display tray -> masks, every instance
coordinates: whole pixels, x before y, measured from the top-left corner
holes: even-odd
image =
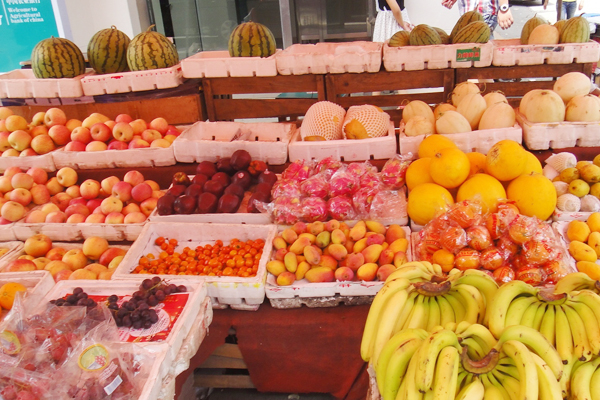
[[[276,55],[277,72],[282,75],[289,75],[351,73],[377,72],[381,69],[383,43],[360,41],[337,43],[295,44],[290,46]]]
[[[552,219],[554,222],[565,221],[570,221],[575,220],[586,221],[593,212],[581,212],[583,211],[576,212],[572,212],[562,211],[557,208],[556,207],[552,215]]]
[[[274,308],[296,308],[305,305],[309,307],[327,307],[336,306],[342,303],[348,305],[370,304],[373,298],[381,288],[385,282],[381,281],[343,281],[311,283],[304,279],[295,281],[292,285],[286,286],[279,286],[276,282],[276,278],[273,274],[267,273],[266,296]],[[408,242],[408,246],[406,254],[408,261],[412,261],[411,236],[410,228],[403,226]],[[275,252],[273,252],[270,259],[274,259]],[[349,225],[353,225],[352,221]]]
[[[230,77],[277,76],[276,57],[281,50],[277,50],[274,55],[267,57],[231,57],[226,49],[225,51],[203,51],[193,55],[181,61],[181,65],[184,78],[208,78]]]
[[[209,122],[199,121],[181,134],[173,144],[175,160],[188,163],[194,162],[209,161],[214,162],[221,158],[229,157],[237,150],[243,149],[249,152],[253,159],[261,160],[271,165],[283,165],[288,159],[288,147],[290,140],[297,130],[295,123],[266,123],[220,122]]]
[[[551,123],[533,123],[527,120],[525,116],[516,109],[516,118],[523,130],[523,142],[529,150],[536,150],[559,149],[570,147],[596,147],[600,142],[600,122],[567,122],[567,121]]]
[[[40,168],[48,172],[56,171],[56,167],[54,162],[53,155],[57,150],[41,155],[29,156],[19,157],[21,156],[9,157],[0,157],[0,174],[7,170],[9,167],[16,166],[24,170],[35,167]]]
[[[23,246],[23,242],[19,241],[10,241],[6,242],[0,242],[0,249],[2,250],[6,249],[6,252],[0,256],[0,266],[6,260],[10,259],[11,260],[15,259],[22,254]],[[15,253],[18,256],[14,256]]]
[[[81,84],[83,92],[86,96],[91,96],[152,90],[172,88],[180,85],[184,82],[181,63],[171,67],[141,71],[132,71],[119,73],[105,74],[96,74],[95,72],[85,75],[81,80]]]
[[[19,283],[23,285],[28,289],[22,303],[25,310],[28,310],[36,306],[52,288],[55,284],[51,274],[47,271],[30,271],[26,272],[10,272],[0,273],[0,287],[6,283],[11,282]],[[5,313],[3,310],[2,314],[2,318],[4,317]]]
[[[136,267],[141,256],[151,253],[156,256],[162,251],[159,246],[155,245],[155,240],[160,237],[177,239],[179,243],[175,251],[180,251],[186,246],[191,248],[221,240],[226,244],[235,237],[241,241],[260,238],[266,241],[256,276],[247,278],[230,276],[178,275],[176,277],[190,281],[206,281],[208,293],[215,307],[226,306],[236,309],[256,309],[264,301],[266,274],[266,264],[270,257],[272,246],[272,241],[276,233],[276,226],[272,225],[228,224],[203,224],[149,222],[113,274],[113,279],[122,280],[139,279],[145,275],[131,273]],[[175,275],[159,275],[167,280]]]
[[[0,225],[0,241],[4,242],[8,241],[12,241],[16,240],[16,237],[13,230],[14,224],[15,223],[10,223],[6,224]]]
[[[531,65],[542,64],[559,64],[586,63],[597,62],[600,57],[600,44],[595,41],[590,41],[586,43],[567,43],[552,45],[522,45],[519,39],[501,39],[491,41],[493,45],[493,54],[492,65],[497,66]]]
[[[416,46],[390,47],[386,41],[383,47],[383,62],[384,68],[388,71],[393,71],[455,68],[486,67],[491,65],[493,53],[493,46],[491,42],[485,43],[467,43],[438,45]]]
[[[513,127],[507,128],[480,130],[465,133],[447,134],[442,135],[450,139],[456,144],[458,148],[464,152],[479,152],[485,154],[489,151],[494,144],[501,140],[507,139],[522,143],[522,138],[523,132],[521,126],[516,123]],[[418,158],[418,147],[425,137],[425,135],[408,137],[404,132],[405,124],[401,120],[399,130],[399,146],[401,155],[407,155],[411,152],[413,160]]]
[[[51,153],[56,169],[67,167],[78,169],[117,168],[152,167],[170,166],[176,164],[173,145],[165,148],[145,148],[118,150],[107,150],[91,152],[87,151],[65,151],[62,149]]]
[[[361,161],[393,158],[397,153],[397,144],[395,131],[393,121],[390,121],[389,130],[387,135],[382,137],[365,139],[347,139],[316,141],[303,141],[300,128],[293,135],[288,148],[290,162],[301,160],[314,160],[318,161],[329,157],[343,161]]]
[[[74,98],[84,96],[81,80],[86,74],[73,78],[50,79],[39,79],[35,77],[32,69],[18,69],[4,74],[0,74],[0,98]],[[93,72],[89,68],[87,72]]]

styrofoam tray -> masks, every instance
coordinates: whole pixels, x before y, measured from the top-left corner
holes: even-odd
[[[17,259],[19,255],[23,254],[22,252],[24,243],[20,241],[10,241],[8,242],[0,242],[0,249],[8,249],[8,251],[0,257],[0,265],[6,260],[11,260]]]
[[[47,271],[40,271],[16,272],[8,272],[0,273],[0,287],[5,283],[12,282],[22,283],[27,289],[27,293],[23,301],[23,307],[27,310],[36,306],[40,303],[47,293],[52,289],[55,284],[51,274]]]
[[[154,244],[157,237],[174,238],[180,242],[175,252],[186,246],[192,247],[220,240],[226,243],[231,239],[236,238],[242,241],[261,238],[265,240],[265,245],[256,276],[247,278],[237,277],[214,277],[208,276],[186,275],[185,279],[189,281],[201,280],[206,282],[211,300],[216,304],[228,305],[232,308],[240,307],[242,310],[246,305],[257,306],[263,303],[265,294],[266,264],[271,255],[272,241],[277,231],[276,225],[211,224],[169,223],[151,222],[145,226],[140,235],[113,274],[113,279],[139,279],[140,274],[132,274],[131,271],[135,268],[140,257],[149,253],[157,254],[162,250]],[[161,275],[161,277],[169,279],[172,275]]]
[[[565,249],[566,259],[572,271],[568,272],[577,272],[578,270],[576,264],[576,260],[572,257],[568,251],[570,241],[567,237],[566,233],[569,225],[569,221],[560,221],[558,222],[553,222],[552,226],[556,234],[559,238],[561,242]],[[595,263],[600,265],[600,260],[596,260]]]
[[[464,152],[479,152],[485,154],[489,151],[494,144],[501,140],[507,139],[522,143],[522,136],[523,132],[521,127],[517,122],[513,127],[496,129],[477,130],[465,133],[447,134],[442,135],[450,139],[456,144],[458,148]],[[411,152],[414,159],[418,158],[418,147],[425,137],[424,135],[409,137],[404,132],[405,125],[403,121],[400,123],[399,136],[399,146],[401,155],[406,155]]]
[[[297,75],[310,74],[378,72],[381,68],[383,43],[360,41],[332,43],[323,42],[314,44],[294,44],[276,55],[277,72],[282,75]]]
[[[18,69],[4,74],[0,74],[0,98],[67,98],[80,97],[84,96],[81,80],[84,75],[73,78],[51,79],[39,79],[35,77],[32,69]]]
[[[33,167],[37,167],[42,169],[47,172],[51,172],[56,171],[56,167],[54,162],[53,155],[57,150],[52,151],[52,152],[42,155],[19,157],[20,156],[10,157],[0,157],[0,172],[4,173],[3,172],[7,169],[12,166],[17,166],[23,170],[26,170]]]
[[[593,212],[572,212],[562,211],[557,208],[556,207],[552,215],[552,220],[556,222],[561,221],[567,221],[577,220],[585,222]]]
[[[183,132],[173,143],[175,159],[179,162],[187,162],[216,161],[220,158],[230,157],[234,151],[243,149],[249,152],[253,159],[260,160],[272,165],[281,165],[287,161],[288,145],[296,130],[296,125],[292,123],[279,123],[275,122],[265,123],[221,122],[223,121],[211,122],[199,121]]]
[[[545,64],[560,64],[583,63],[597,62],[600,58],[600,43],[594,41],[590,41],[586,43],[568,43],[553,45],[522,45],[519,39],[503,39],[499,40],[492,40],[493,48],[493,55],[492,64],[496,66],[530,65]]]
[[[176,87],[183,83],[183,77],[181,63],[171,67],[141,71],[132,71],[119,73],[105,74],[100,74],[92,73],[85,76],[81,79],[81,84],[83,89],[83,93],[87,96],[122,93],[171,88]]]
[[[230,77],[277,76],[276,58],[277,54],[282,50],[277,50],[274,55],[267,57],[231,57],[226,49],[225,51],[203,51],[193,55],[181,61],[182,70],[184,78],[204,78]]]
[[[15,223],[10,223],[6,224],[0,225],[0,241],[4,242],[8,241],[12,241],[16,240],[16,237],[13,230],[14,224]]]
[[[292,137],[288,149],[290,163],[299,160],[321,160],[328,157],[332,157],[337,160],[348,161],[363,161],[375,159],[389,159],[394,157],[397,153],[397,144],[393,121],[390,121],[388,135],[378,138],[362,139],[358,140],[354,139],[348,139],[317,141],[303,141],[301,135],[301,129],[298,129]]]
[[[277,285],[275,276],[270,273],[267,274],[266,295],[273,304],[273,300],[291,299],[292,301],[288,303],[288,307],[278,307],[283,308],[299,307],[303,303],[302,300],[312,298],[313,302],[309,304],[315,306],[326,306],[337,305],[338,301],[335,297],[375,296],[385,282],[379,281],[343,281],[311,283],[304,279],[295,282],[291,285],[287,286],[281,286]],[[411,240],[411,233],[410,228],[403,226],[408,241],[407,256],[408,261],[412,261]],[[274,251],[270,258],[274,258]]]
[[[571,122],[541,123],[533,123],[528,121],[523,114],[516,110],[516,118],[523,130],[523,142],[529,150],[535,150],[558,149],[570,147],[592,147],[597,146],[600,142],[600,122]]]
[[[78,169],[110,168],[153,167],[170,166],[176,164],[173,145],[165,148],[148,148],[117,150],[107,150],[90,152],[88,151],[65,151],[62,149],[51,153],[56,169],[67,167]]]
[[[486,67],[491,65],[493,53],[493,44],[490,42],[486,43],[467,43],[438,45],[416,46],[390,47],[386,42],[383,47],[383,62],[384,68],[388,71],[416,70],[433,69],[460,68],[479,67]],[[459,51],[463,52],[470,49],[479,49],[479,60],[475,61],[457,61],[457,56]]]

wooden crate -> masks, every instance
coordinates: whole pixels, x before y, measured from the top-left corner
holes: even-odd
[[[194,372],[194,386],[198,387],[221,388],[229,388],[242,389],[255,387],[246,371],[248,371],[239,348],[236,344],[226,343],[217,348]],[[232,370],[239,373],[227,373],[227,370]]]
[[[247,118],[262,118],[277,117],[280,121],[287,120],[294,120],[299,116],[303,116],[311,105],[318,101],[325,100],[325,92],[324,75],[292,75],[286,76],[279,75],[272,77],[239,77],[217,78],[204,78],[202,82],[208,121],[223,121]],[[253,97],[251,98],[233,98],[234,94],[244,97]],[[316,96],[306,97],[311,93],[316,93]]]
[[[520,101],[524,94],[533,89],[552,89],[557,78],[569,72],[581,72],[591,77],[592,69],[592,63],[583,64],[577,63],[570,64],[550,64],[521,66],[489,67],[482,68],[456,69],[456,84],[469,80],[475,79],[480,81],[479,85],[484,94],[493,91],[502,91],[511,105],[518,106]]]
[[[440,69],[436,70],[404,71],[393,72],[383,71],[375,73],[353,74],[326,74],[326,86],[327,100],[338,104],[345,108],[355,105],[371,104],[382,108],[388,112],[397,126],[401,118],[401,112],[399,106],[412,100],[421,100],[430,104],[434,104],[446,101],[454,86],[454,69]],[[399,93],[387,94],[383,91],[402,91]]]

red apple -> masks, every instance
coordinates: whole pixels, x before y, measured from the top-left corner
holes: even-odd
[[[128,124],[133,121],[133,119],[130,115],[126,114],[119,114],[115,119],[116,122],[123,122]]]
[[[132,170],[127,172],[124,176],[123,181],[129,183],[133,187],[143,182],[144,182],[144,178],[143,174],[136,170]]]
[[[39,185],[40,184],[45,184],[48,180],[48,176],[47,172],[43,169],[38,167],[32,167],[27,170],[27,174],[31,175],[32,176],[35,183]]]
[[[128,149],[128,145],[126,142],[122,142],[117,140],[112,140],[114,141],[109,142],[107,149],[108,150],[124,150]]]
[[[87,201],[86,205],[90,212],[91,213],[97,208],[101,206],[102,200],[103,199],[97,198],[95,199],[91,199]]]
[[[141,212],[140,206],[136,203],[132,203],[134,202],[130,203],[122,209],[121,213],[126,216],[127,216],[127,214],[134,212]]]
[[[91,214],[88,208],[85,204],[77,203],[78,204],[73,204],[68,206],[65,211],[65,216],[66,214],[67,218],[73,215],[74,214],[79,214],[83,216],[83,220],[79,222],[83,222],[87,216]]]
[[[112,130],[112,136],[117,140],[123,142],[130,142],[134,135],[134,131],[133,127],[129,124],[124,122],[117,122]]]
[[[50,193],[48,189],[45,185],[37,185],[32,187],[30,191],[33,203],[39,205],[45,204],[51,201],[51,197]]]
[[[47,214],[54,211],[59,211],[60,209],[55,203],[49,202],[51,203],[44,204],[40,209]]]
[[[95,260],[99,260],[100,256],[110,247],[107,240],[103,238],[94,236],[95,237],[90,237],[85,240],[82,247],[83,253],[90,259]]]
[[[67,218],[66,223],[71,224],[84,223],[86,218],[86,216],[82,214],[76,213],[74,213]]]
[[[101,187],[99,182],[92,179],[88,179],[81,183],[80,187],[80,191],[81,195],[84,199],[92,199],[98,197],[99,193]]]
[[[133,200],[139,203],[140,203],[147,199],[151,197],[153,191],[151,187],[146,183],[142,182],[136,185],[135,185],[131,191],[131,196]]]
[[[105,219],[105,223],[110,224],[123,224],[125,216],[120,212],[112,212],[108,214],[107,214]]]
[[[67,250],[61,247],[53,247],[46,253],[45,258],[49,259],[50,261],[54,261],[58,260],[58,261],[62,260],[62,257],[66,254]]]
[[[82,121],[81,121],[77,119],[71,119],[66,122],[65,126],[72,132],[75,128],[83,126],[82,125]]]
[[[41,111],[34,114],[33,118],[32,116],[31,124],[30,125],[34,127],[41,126],[45,126],[44,124],[45,112]]]
[[[116,257],[120,256],[124,256],[126,254],[126,250],[121,248],[113,247],[109,247],[100,257],[98,261],[101,265],[108,266],[112,260]]]
[[[9,200],[19,203],[24,206],[26,206],[30,204],[32,200],[32,196],[29,190],[21,188],[17,188],[10,192],[10,195]]]
[[[112,134],[111,130],[108,126],[103,123],[96,123],[90,128],[90,132],[91,136],[94,141],[100,141],[105,142],[109,140],[111,138]]]
[[[63,125],[55,125],[49,128],[48,135],[51,137],[55,144],[61,146],[67,144],[71,139],[71,133],[67,127]]]
[[[81,194],[79,185],[73,185],[65,189],[65,193],[66,193],[72,198],[76,198],[81,197]]]
[[[47,215],[46,218],[45,223],[64,223],[66,220],[66,214],[62,211],[55,211],[57,212],[52,212]]]
[[[123,223],[127,224],[142,223],[146,220],[147,216],[144,214],[140,212],[134,212],[127,214],[124,218],[124,219]]]
[[[165,135],[165,136],[170,135],[177,137],[181,134],[181,131],[177,128],[175,126],[169,125],[168,129]]]
[[[78,177],[77,172],[72,168],[68,167],[64,167],[57,171],[56,178],[58,179],[58,183],[64,187],[68,187],[72,185],[76,184]]]
[[[50,251],[52,247],[52,243],[51,239],[47,236],[43,234],[35,234],[27,239],[24,243],[23,249],[27,255],[35,257],[41,257],[45,255]]]
[[[123,201],[122,201],[118,198],[114,196],[111,196],[101,201],[101,210],[103,214],[107,215],[114,212],[118,213],[122,213],[121,212],[123,208]]]
[[[88,264],[88,259],[81,248],[77,248],[69,250],[64,254],[62,258],[62,262],[66,263],[72,271],[84,268]]]
[[[37,156],[38,154],[37,152],[30,147],[20,152],[19,157]]]
[[[40,210],[33,210],[27,214],[25,218],[25,223],[31,224],[36,223],[44,223],[47,214],[44,211]]]
[[[4,268],[3,272],[20,272],[33,271],[37,270],[36,264],[33,261],[25,259],[18,259],[9,263],[6,268]]]
[[[59,210],[62,211],[66,210],[72,198],[67,194],[64,192],[60,192],[62,193],[58,193],[51,198],[51,202],[58,206]]]
[[[10,178],[6,176],[1,176],[0,179],[0,192],[5,193],[9,192],[14,189],[13,188],[11,182],[11,178]]]
[[[112,193],[112,189],[115,184],[121,181],[120,180],[119,178],[115,176],[110,176],[106,178],[104,178],[101,182],[101,186],[102,190],[106,193]]]
[[[56,149],[55,143],[52,138],[48,135],[40,135],[33,138],[30,144],[31,148],[35,153],[35,155],[41,155],[46,154]],[[30,149],[25,149],[28,150]]]
[[[129,144],[128,148],[131,149],[143,148],[147,148],[150,147],[150,144],[146,141],[142,139],[133,139]]]
[[[85,151],[86,149],[86,144],[82,142],[78,141],[72,141],[68,143],[67,144],[64,148],[65,151]]]
[[[53,277],[54,277],[54,281],[57,282],[64,280],[69,280],[70,275],[74,272],[69,269],[64,269],[57,272],[56,273]]]
[[[8,141],[12,148],[20,152],[29,147],[32,140],[31,135],[27,131],[23,130],[16,130],[11,133],[8,138]]]
[[[98,151],[102,151],[107,150],[107,144],[101,141],[92,141],[86,145],[85,151],[95,152]]]
[[[67,118],[65,112],[58,108],[49,108],[45,113],[44,118],[44,122],[47,127],[50,128],[56,125],[65,125],[67,122]]]
[[[131,195],[133,187],[130,183],[123,181],[118,181],[112,188],[111,195],[122,201],[123,203],[127,202],[131,199]]]
[[[17,157],[20,155],[20,151],[19,151],[12,148],[2,152],[1,158],[2,157]]]
[[[150,197],[142,202],[140,205],[140,209],[142,213],[148,217],[153,211],[156,207],[158,202],[158,198],[152,197]]]
[[[144,183],[146,183],[151,186],[151,187],[153,191],[157,191],[160,190],[160,187],[157,182],[156,182],[152,180],[145,180]]]
[[[82,197],[75,197],[70,200],[68,204],[69,206],[77,204],[87,205],[87,200]]]
[[[16,174],[11,178],[11,184],[13,188],[20,188],[27,189],[27,190],[31,189],[34,183],[34,180],[32,176],[28,174],[23,172],[20,172]]]
[[[90,129],[79,126],[74,129],[71,133],[70,137],[72,141],[78,141],[83,143],[86,144],[92,141],[92,136],[90,132]]]
[[[152,120],[149,125],[151,129],[153,129],[159,132],[160,132],[160,134],[164,136],[168,130],[169,128],[168,122],[164,119],[164,118],[160,117]]]
[[[85,222],[88,223],[104,223],[105,221],[105,215],[101,213],[92,213],[86,218]]]
[[[50,195],[55,195],[63,191],[64,188],[60,183],[57,177],[56,176],[51,178],[50,178],[46,184],[47,189],[48,188]]]
[[[6,150],[11,149],[12,147],[9,142],[8,139],[10,132],[6,132],[2,131],[1,133],[0,131],[0,151],[2,152]]]
[[[49,131],[49,129],[44,125],[39,125],[41,126],[36,126],[32,128],[29,132],[32,137],[33,138],[35,138],[37,136],[43,135],[47,135]]]

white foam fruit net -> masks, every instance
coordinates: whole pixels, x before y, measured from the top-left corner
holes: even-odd
[[[321,101],[312,105],[307,111],[301,125],[301,133],[302,139],[311,136],[321,136],[328,140],[343,139],[342,126],[346,112],[340,105],[327,101]]]
[[[346,114],[343,124],[343,131],[347,138],[348,133],[346,126],[353,120],[355,120],[361,124],[367,132],[367,136],[371,138],[381,137],[386,135],[389,129],[389,124],[390,118],[389,114],[384,111],[380,108],[372,105],[363,105],[359,106],[351,106]]]

